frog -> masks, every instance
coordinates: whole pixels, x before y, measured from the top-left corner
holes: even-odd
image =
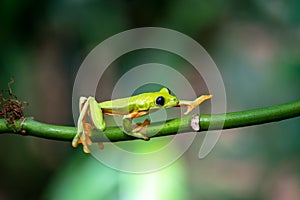
[[[163,109],[175,107],[187,107],[187,109],[184,113],[185,116],[190,113],[193,109],[206,100],[211,99],[213,95],[202,95],[194,100],[193,101],[185,100],[180,100],[174,95],[171,92],[168,88],[164,87],[159,90],[160,91],[143,93],[128,97],[99,102],[93,96],[85,97],[80,97],[79,102],[79,108],[80,112],[77,124],[77,132],[72,142],[72,146],[76,147],[82,142],[84,153],[90,153],[89,145],[90,147],[92,145],[91,136],[91,130],[95,128],[105,132],[106,127],[106,123],[104,119],[104,115],[121,116],[122,118],[122,124],[123,132],[128,135],[137,138],[145,140],[150,140],[146,133],[146,127],[151,123],[150,119],[145,119],[145,121],[134,124],[132,123],[133,119],[147,115],[160,109]],[[103,142],[98,142],[100,149],[104,149]],[[91,123],[88,123],[86,119],[89,116]]]

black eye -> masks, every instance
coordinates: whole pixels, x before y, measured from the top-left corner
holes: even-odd
[[[165,101],[164,97],[160,96],[156,98],[156,104],[162,106],[164,105]]]

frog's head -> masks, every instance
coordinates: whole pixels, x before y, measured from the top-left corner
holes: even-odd
[[[171,95],[171,93],[169,89],[167,88],[163,88],[158,92],[156,92],[156,96],[155,101],[156,106],[160,107],[161,108],[168,108],[176,106],[179,102],[176,96]]]

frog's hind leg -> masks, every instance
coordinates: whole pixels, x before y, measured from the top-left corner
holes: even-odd
[[[87,109],[86,106],[89,106],[85,103],[87,102],[87,98],[85,97],[80,97],[79,104],[79,108],[80,114],[78,119],[77,128],[77,133],[73,139],[72,144],[73,147],[77,147],[79,143],[82,143],[81,136],[83,132],[83,125],[86,121],[86,118],[87,112],[82,112],[83,108],[86,110]]]
[[[143,113],[141,112],[133,112],[123,117],[123,126],[124,132],[128,135],[145,140],[149,140],[149,137],[146,136],[146,127],[150,124],[150,120],[148,119],[147,119],[142,123],[137,123],[136,125],[132,126],[132,119],[137,117],[142,116],[148,112]]]
[[[133,128],[132,132],[138,132],[142,134],[144,136],[146,136],[146,129],[147,127],[150,123],[151,122],[150,119],[145,119],[143,123],[135,123],[137,124],[133,126]],[[148,136],[146,139],[147,140],[149,140]],[[145,139],[144,137],[143,139]]]
[[[80,114],[78,120],[77,129],[77,133],[72,142],[72,147],[77,147],[79,143],[83,143],[83,149],[85,153],[89,153],[90,152],[88,148],[92,143],[90,139],[91,134],[90,130],[94,128],[93,126],[103,131],[105,128],[105,123],[103,119],[103,116],[102,111],[94,97],[85,98],[87,97],[81,97],[80,100],[79,104]],[[93,125],[90,124],[86,122],[86,117],[89,116],[93,124]]]

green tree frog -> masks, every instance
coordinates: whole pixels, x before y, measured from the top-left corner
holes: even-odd
[[[80,97],[79,107],[80,111],[77,127],[77,133],[72,142],[72,147],[77,147],[79,143],[83,143],[83,149],[85,153],[89,153],[90,151],[88,147],[93,143],[90,139],[91,134],[90,130],[94,128],[104,131],[106,128],[106,124],[104,120],[104,115],[114,115],[123,116],[123,131],[128,135],[146,140],[150,140],[146,135],[145,127],[150,124],[150,120],[146,119],[143,123],[138,123],[133,126],[131,121],[134,119],[149,114],[149,112],[153,112],[163,108],[187,106],[187,110],[184,114],[186,115],[205,100],[210,99],[213,95],[203,95],[197,98],[193,101],[181,100],[179,101],[176,96],[173,96],[168,88],[162,88],[161,90],[156,92],[144,93],[130,97],[117,99],[98,103],[94,97]],[[89,115],[92,125],[85,120]],[[100,148],[103,148],[103,144],[100,142]]]

